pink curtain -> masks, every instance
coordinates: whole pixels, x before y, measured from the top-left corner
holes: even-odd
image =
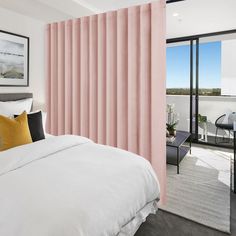
[[[158,176],[161,187],[161,201],[165,200],[166,165],[165,144],[165,12],[165,0],[160,0],[153,3],[87,17],[50,24],[46,28],[47,90],[48,132],[56,135],[67,134],[76,134],[88,137],[96,142],[122,148],[141,155],[150,161]]]

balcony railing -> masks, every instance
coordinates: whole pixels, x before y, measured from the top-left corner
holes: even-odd
[[[236,113],[236,97],[222,96],[199,96],[199,114],[207,117],[207,121],[206,125],[207,135],[214,137],[216,132],[216,128],[215,123],[216,119],[230,110]],[[177,129],[187,131],[189,131],[190,123],[189,125],[190,119],[189,120],[190,112],[190,99],[189,95],[167,95],[167,104],[175,104],[175,112],[179,113],[179,121]],[[218,135],[221,136],[226,136],[229,134],[223,130],[219,130]],[[204,130],[202,125],[199,125],[199,135],[203,134]]]

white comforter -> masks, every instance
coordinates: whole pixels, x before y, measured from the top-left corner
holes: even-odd
[[[117,235],[122,227],[130,221],[141,208],[159,197],[159,186],[154,173],[148,161],[134,154],[118,149],[107,146],[95,144],[90,140],[82,137],[69,135],[56,137],[15,148],[0,153],[0,236],[107,236]]]

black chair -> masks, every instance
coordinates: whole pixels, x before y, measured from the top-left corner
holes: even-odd
[[[217,145],[217,141],[218,129],[227,130],[229,133],[229,138],[230,136],[230,131],[233,130],[233,124],[231,123],[225,124],[227,123],[221,123],[224,121],[226,114],[223,115],[216,119],[218,120],[215,121],[216,131],[215,138],[215,142]],[[223,138],[224,140],[224,137]]]

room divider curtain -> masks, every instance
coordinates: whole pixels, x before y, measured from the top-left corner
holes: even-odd
[[[158,176],[161,187],[162,200],[164,200],[165,192],[166,167],[165,150],[165,29],[165,0],[160,0],[153,3],[120,10],[47,25],[46,34],[47,99],[48,125],[48,132],[55,135],[68,134],[75,134],[85,136],[97,142],[125,149],[143,156],[151,162]]]

